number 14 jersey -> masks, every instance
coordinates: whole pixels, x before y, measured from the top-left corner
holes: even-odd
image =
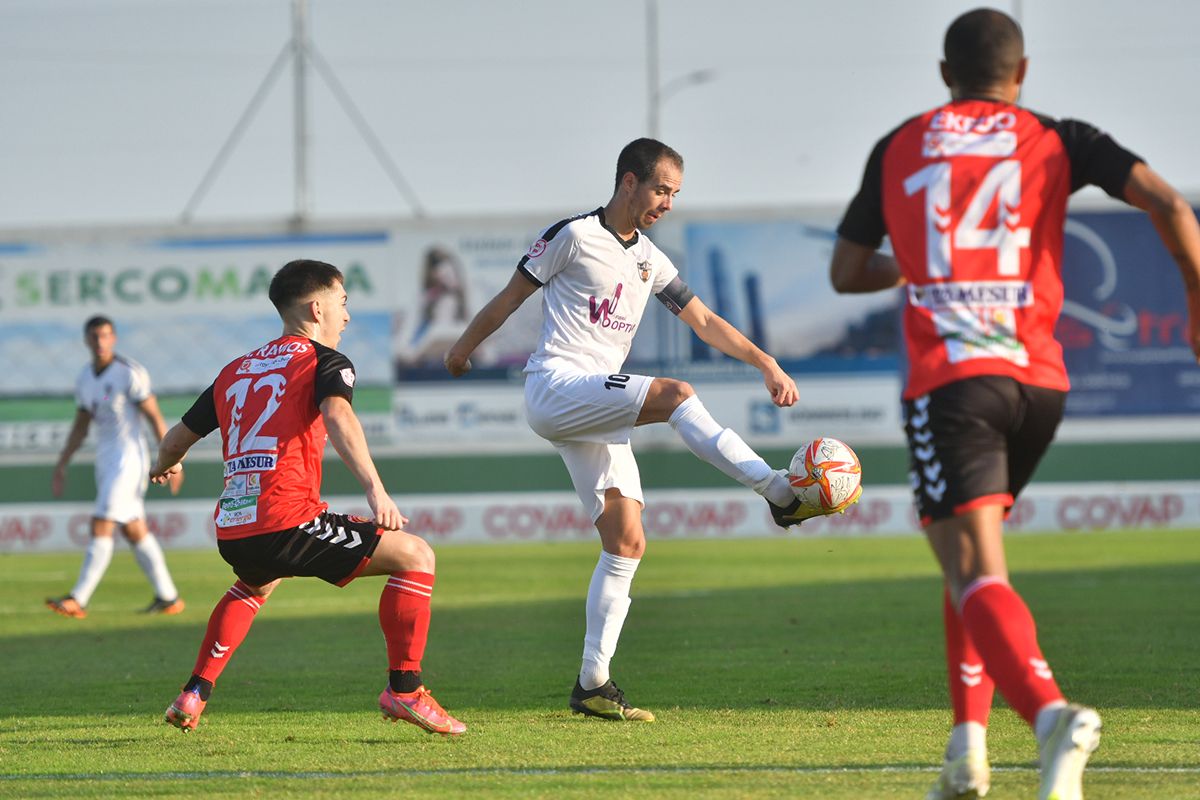
[[[1053,120],[1012,104],[965,97],[912,118],[880,140],[869,158],[861,187],[837,229],[840,237],[875,249],[887,234],[907,285],[903,317],[908,365],[905,399],[913,399],[947,383],[976,375],[1007,375],[1028,384],[1064,391],[1069,387],[1060,346],[1052,334],[1063,302],[1061,262],[1068,195],[1087,184],[1096,185],[1120,200],[1130,171],[1140,159],[1093,126],[1076,120]]]
[[[301,336],[283,336],[230,362],[182,418],[183,423],[201,438],[219,427],[223,438],[224,486],[214,517],[218,539],[233,539],[284,530],[311,520],[328,507],[320,499],[323,453],[327,434],[319,405],[329,396],[341,396],[352,402],[355,371],[349,359],[337,351]]]

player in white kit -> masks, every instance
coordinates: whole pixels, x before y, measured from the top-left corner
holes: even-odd
[[[544,319],[538,348],[526,364],[525,405],[530,427],[554,445],[568,468],[575,489],[598,529],[603,548],[590,584],[586,606],[586,630],[581,670],[569,702],[575,712],[616,720],[654,721],[653,713],[631,706],[610,678],[609,667],[630,603],[629,590],[646,544],[641,518],[643,499],[639,472],[630,445],[631,430],[638,425],[668,421],[693,453],[767,499],[775,522],[785,528],[805,518],[783,470],[775,471],[733,431],[716,423],[687,382],[620,372],[652,293],[709,345],[760,370],[773,403],[785,408],[797,401],[797,386],[775,361],[692,294],[667,256],[642,233],[671,209],[682,182],[683,160],[676,151],[653,139],[638,139],[626,146],[618,157],[614,195],[604,208],[550,225],[522,258],[512,279],[475,317],[445,357],[446,368],[457,377],[470,370],[470,356],[537,288],[542,288]]]
[[[143,497],[146,491],[151,462],[142,429],[143,418],[152,425],[156,443],[167,431],[144,366],[115,354],[116,333],[111,319],[97,315],[84,324],[84,339],[93,359],[82,369],[76,383],[77,416],[53,473],[52,489],[55,496],[61,496],[65,487],[67,463],[83,442],[93,421],[96,427],[95,479],[98,493],[91,523],[91,538],[77,582],[67,596],[46,599],[46,606],[60,615],[77,618],[87,617],[86,608],[111,560],[114,547],[113,531],[118,524],[131,546],[137,562],[154,588],[155,596],[146,613],[177,614],[185,607],[168,570],[160,545],[146,526]],[[181,477],[169,487],[176,494]]]

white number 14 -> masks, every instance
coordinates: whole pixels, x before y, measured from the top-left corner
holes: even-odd
[[[1019,161],[1005,160],[997,163],[989,170],[972,197],[953,233],[953,247],[960,249],[993,249],[997,251],[998,274],[1002,276],[1019,276],[1021,250],[1030,246],[1031,229],[1021,226],[1021,165]],[[927,271],[930,278],[951,278],[951,163],[937,162],[927,166],[905,179],[904,186],[906,194],[910,196],[925,189],[926,249]],[[994,228],[982,228],[981,224],[993,201],[997,201],[998,225]]]

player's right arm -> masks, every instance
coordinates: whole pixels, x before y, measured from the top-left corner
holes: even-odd
[[[52,482],[52,494],[56,497],[60,497],[65,489],[66,481],[66,468],[72,456],[81,446],[87,435],[92,417],[91,413],[82,408],[78,408],[73,424],[55,467],[53,471]]]
[[[830,266],[830,280],[835,291],[839,293],[866,293],[889,289],[904,285],[905,281],[898,263],[893,256],[878,251],[874,248],[839,237],[835,244]]]
[[[444,357],[444,364],[452,376],[459,377],[467,373],[471,368],[470,357],[477,347],[501,326],[539,287],[518,270],[513,275],[508,284],[477,313],[459,338]]]
[[[201,393],[193,404],[183,416],[182,420],[164,434],[160,441],[156,463],[151,469],[149,479],[157,485],[169,484],[182,470],[182,461],[191,447],[218,427],[218,422],[214,396],[214,383]]]
[[[1200,226],[1189,203],[1160,176],[1143,162],[1139,162],[1131,169],[1124,188],[1124,199],[1132,205],[1147,212],[1160,238],[1178,266],[1186,288],[1189,313],[1189,345],[1200,362]]]
[[[150,480],[157,485],[169,484],[182,471],[182,461],[188,451],[202,438],[181,421],[167,431],[160,441],[156,463],[150,472]]]

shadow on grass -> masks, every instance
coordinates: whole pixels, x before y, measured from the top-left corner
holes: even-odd
[[[613,674],[634,701],[659,709],[921,710],[946,707],[939,583],[931,577],[648,595],[636,591]],[[1043,647],[1066,693],[1102,707],[1194,709],[1200,707],[1200,640],[1195,629],[1200,607],[1195,564],[1021,575],[1015,581],[1038,619]],[[121,725],[130,712],[159,715],[190,672],[208,614],[200,604],[186,624],[84,629],[0,638],[4,690],[0,699],[0,717],[95,714]],[[577,668],[583,630],[582,585],[579,599],[435,609],[424,676],[440,698],[451,708],[539,713],[562,712]],[[269,603],[221,680],[217,693],[225,713],[339,712],[359,708],[385,685],[384,646],[375,614],[364,610],[273,618]],[[71,697],[87,698],[86,709],[73,704]]]

